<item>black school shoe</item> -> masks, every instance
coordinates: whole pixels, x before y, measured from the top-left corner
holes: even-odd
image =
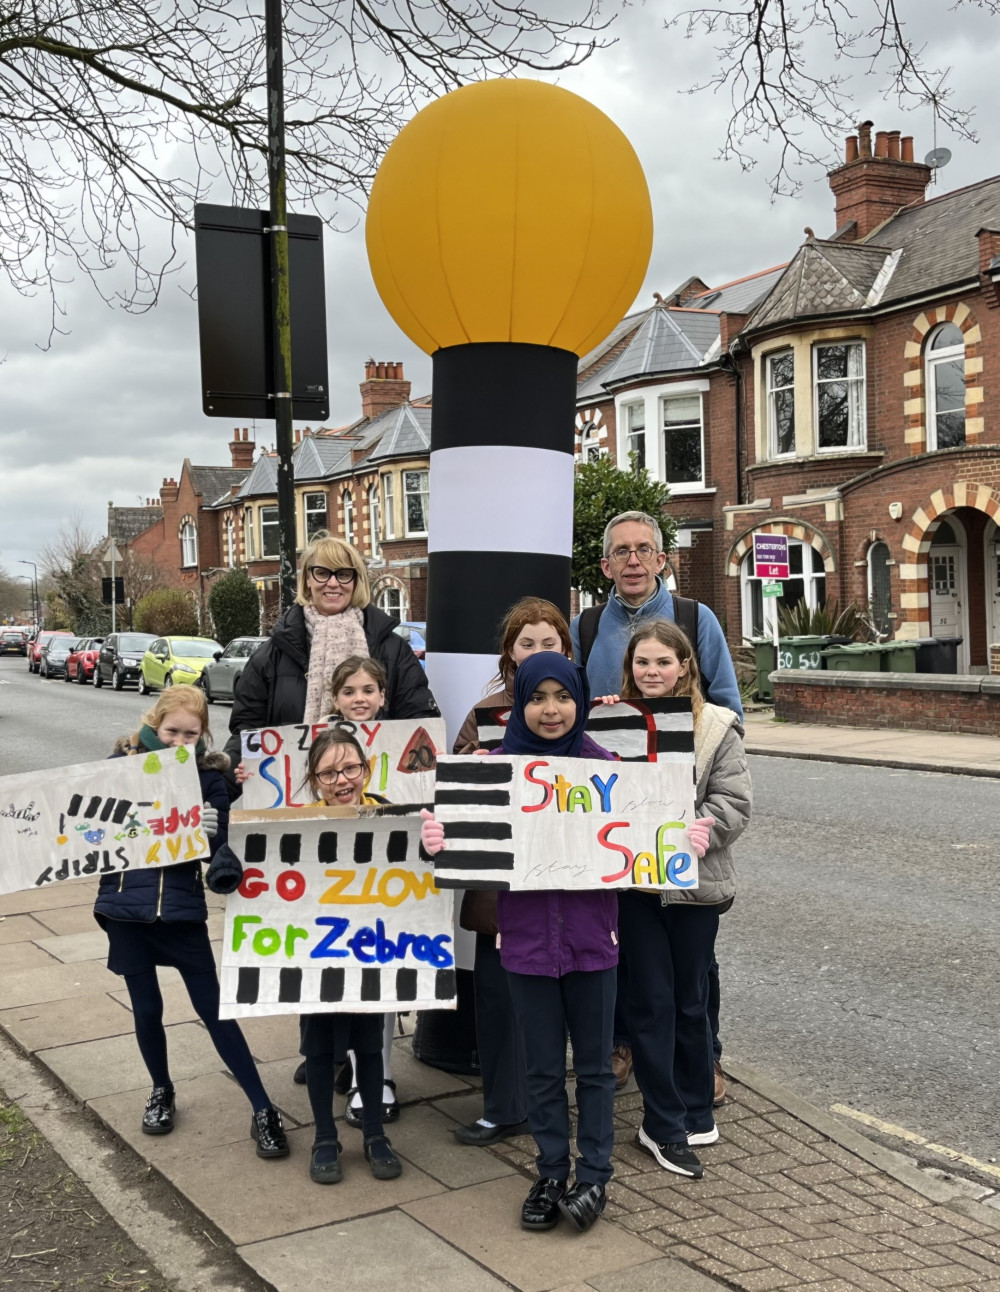
[[[635,1143],[653,1156],[660,1166],[666,1170],[688,1178],[699,1179],[703,1177],[703,1167],[699,1159],[686,1142],[670,1143],[660,1143],[653,1139],[641,1126],[635,1138]]]
[[[155,1087],[148,1098],[142,1119],[141,1129],[143,1133],[151,1135],[162,1135],[170,1133],[174,1129],[175,1095],[173,1086],[167,1087]]]
[[[514,1124],[499,1124],[485,1127],[479,1120],[468,1125],[461,1125],[453,1131],[460,1142],[467,1145],[485,1146],[529,1132],[527,1120]]]
[[[287,1157],[290,1151],[280,1114],[273,1106],[253,1112],[251,1124],[251,1137],[256,1143],[256,1155],[263,1159]]]
[[[340,1182],[342,1178],[342,1167],[340,1159],[341,1146],[338,1141],[325,1141],[313,1145],[311,1154],[310,1169],[310,1179],[317,1183],[326,1185]]]
[[[307,1085],[306,1062],[304,1059],[296,1069],[293,1075],[293,1083],[300,1085]]]
[[[530,1231],[543,1231],[552,1229],[557,1225],[560,1213],[561,1200],[566,1193],[567,1187],[566,1181],[549,1178],[541,1178],[533,1185],[522,1206],[521,1215],[521,1228]]]
[[[390,1141],[383,1135],[375,1135],[364,1139],[364,1156],[370,1167],[373,1177],[378,1180],[388,1180],[396,1178],[401,1174],[401,1162],[392,1149]]]
[[[382,1087],[389,1087],[394,1095],[392,1102],[382,1102],[382,1125],[394,1123],[400,1119],[400,1107],[396,1095],[396,1082],[391,1079],[385,1079]],[[346,1124],[358,1129],[363,1129],[363,1106],[355,1107],[352,1102],[354,1095],[358,1093],[356,1088],[352,1087],[347,1093],[347,1105],[345,1109],[344,1117]]]
[[[558,1209],[562,1214],[579,1233],[589,1229],[606,1208],[606,1198],[605,1187],[598,1183],[577,1182],[558,1202]]]

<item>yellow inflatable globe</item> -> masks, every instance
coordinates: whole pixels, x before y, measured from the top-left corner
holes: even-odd
[[[567,90],[532,80],[494,80],[460,88],[425,107],[406,125],[389,148],[373,183],[366,224],[366,242],[373,278],[384,304],[403,331],[424,351],[473,342],[522,342],[561,348],[582,355],[602,341],[628,310],[643,282],[652,246],[652,213],[648,189],[639,160],[624,133],[594,105]]]

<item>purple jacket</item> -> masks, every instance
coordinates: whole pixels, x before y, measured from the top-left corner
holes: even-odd
[[[560,977],[573,971],[598,971],[615,967],[618,962],[618,901],[616,891],[586,891],[538,890],[529,892],[499,892],[498,897],[498,945],[503,967],[509,971],[535,976]],[[615,756],[597,744],[585,733],[580,751],[580,758],[615,760]],[[497,747],[492,754],[504,754],[503,749]]]

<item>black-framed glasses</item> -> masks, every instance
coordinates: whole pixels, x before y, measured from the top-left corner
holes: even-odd
[[[641,562],[645,563],[652,559],[658,552],[652,544],[644,543],[634,547],[622,546],[616,547],[610,554],[612,560],[619,564],[626,564],[634,552]]]
[[[342,776],[350,782],[359,779],[365,770],[364,765],[357,763],[352,763],[338,769],[320,771],[316,772],[316,779],[323,784],[335,785]]]
[[[352,567],[343,567],[333,570],[321,565],[314,565],[307,568],[307,574],[317,583],[326,585],[332,578],[342,585],[350,585],[357,577],[357,571]]]

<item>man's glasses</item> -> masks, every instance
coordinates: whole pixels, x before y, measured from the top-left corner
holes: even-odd
[[[335,770],[321,771],[316,772],[316,778],[321,784],[334,785],[342,777],[349,781],[356,781],[361,777],[365,769],[363,764],[353,763]]]
[[[319,565],[307,566],[307,572],[316,583],[325,584],[332,578],[342,585],[349,585],[357,578],[357,571],[352,567],[342,567],[335,570]]]
[[[610,554],[612,560],[619,564],[626,564],[633,553],[637,556],[642,563],[646,563],[656,556],[657,552],[654,546],[644,542],[634,547],[620,546],[612,550]]]

